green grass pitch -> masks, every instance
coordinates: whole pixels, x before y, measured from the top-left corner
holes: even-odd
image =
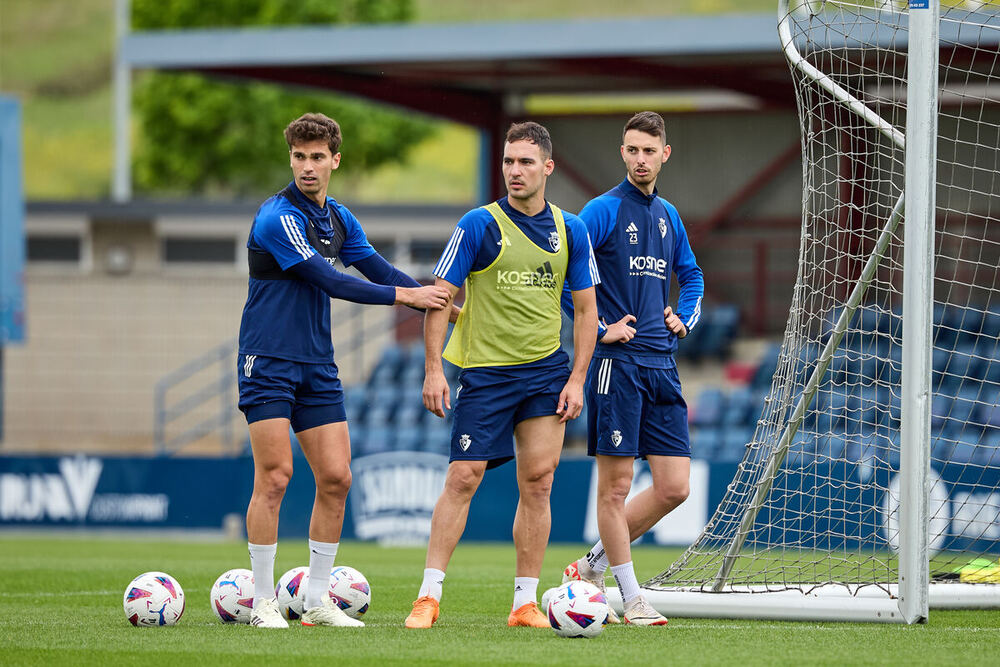
[[[244,543],[179,538],[0,535],[0,665],[77,664],[119,665],[318,664],[668,664],[680,665],[867,664],[996,665],[1000,642],[1000,611],[932,611],[929,624],[921,626],[711,620],[674,618],[666,628],[607,627],[596,639],[563,640],[547,630],[505,627],[512,596],[514,548],[509,544],[460,544],[447,575],[441,618],[431,631],[406,631],[402,625],[421,580],[424,549],[351,542],[342,545],[336,562],[360,569],[372,583],[373,600],[362,629],[305,628],[294,623],[287,632],[221,625],[209,609],[209,591],[216,577],[228,568],[249,566]],[[177,578],[186,592],[187,608],[178,626],[162,628],[133,628],[122,611],[123,590],[133,577],[148,570],[164,570]],[[558,584],[564,564],[582,553],[583,545],[550,545],[539,591]],[[679,553],[675,550],[640,546],[633,551],[641,580],[657,573]],[[307,562],[305,540],[280,542],[275,575]]]

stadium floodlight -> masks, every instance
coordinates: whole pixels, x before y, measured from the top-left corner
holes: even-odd
[[[647,599],[665,615],[912,623],[926,620],[929,607],[1000,607],[1000,193],[1000,13],[939,6],[938,0],[912,0],[908,3],[780,0],[778,32],[794,78],[802,135],[804,192],[798,274],[774,379],[752,439],[726,494],[698,539],[663,573],[644,584]]]

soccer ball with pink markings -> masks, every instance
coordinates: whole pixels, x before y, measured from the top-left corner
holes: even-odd
[[[287,620],[294,620],[300,618],[304,611],[304,606],[309,577],[309,567],[301,566],[289,570],[281,576],[275,589],[276,597],[280,612]]]
[[[174,625],[180,620],[185,608],[185,600],[184,593],[179,583],[168,574],[156,571],[140,574],[126,587],[123,599],[123,606],[126,617],[132,625],[145,627]]]
[[[547,604],[547,614],[551,625],[556,634],[562,637],[593,637],[600,634],[608,614],[607,597],[594,585],[578,579],[562,584],[554,593]]]
[[[210,604],[213,612],[224,623],[239,623],[248,624],[251,620],[254,589],[254,579],[251,571],[243,568],[237,568],[224,572],[215,582],[210,593]]]
[[[331,599],[349,616],[357,619],[364,615],[368,609],[371,601],[371,589],[369,583],[363,574],[354,568],[345,566],[339,566],[332,568],[329,592]]]

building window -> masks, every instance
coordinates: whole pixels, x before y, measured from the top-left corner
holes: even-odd
[[[28,235],[26,242],[26,257],[28,262],[46,262],[79,264],[82,256],[82,239],[76,235]]]
[[[165,263],[197,263],[202,264],[209,263],[232,264],[236,262],[237,254],[236,243],[233,237],[198,237],[194,238],[174,237],[163,238],[162,249],[162,255]]]

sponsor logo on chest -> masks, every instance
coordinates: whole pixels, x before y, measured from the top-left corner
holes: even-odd
[[[532,271],[521,271],[501,270],[497,272],[496,284],[498,289],[505,290],[550,289],[558,288],[562,281],[561,274],[553,270],[551,262],[547,261],[542,265],[537,267]]]

